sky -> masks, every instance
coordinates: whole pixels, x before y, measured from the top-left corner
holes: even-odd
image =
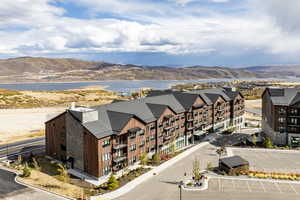
[[[1,0],[0,9],[0,58],[7,58],[29,56],[64,57],[103,61],[123,64],[183,66],[197,65],[234,67],[239,66],[283,64],[300,64],[300,0],[294,0],[153,0]]]

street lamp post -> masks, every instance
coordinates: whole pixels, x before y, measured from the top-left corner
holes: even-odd
[[[179,193],[180,197],[180,200],[182,200],[182,191],[183,181],[180,181],[179,185],[179,189],[180,195]]]

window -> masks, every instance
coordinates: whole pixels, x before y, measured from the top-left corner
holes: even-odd
[[[154,140],[155,138],[154,134],[153,136],[152,134],[150,137],[150,140]]]
[[[102,161],[105,162],[110,160],[110,153],[104,153],[102,156]]]
[[[176,128],[177,131],[179,129],[179,125],[177,125]]]
[[[149,142],[150,141],[150,137],[147,137],[146,140],[146,142]]]
[[[286,114],[286,109],[282,107],[281,106],[278,110],[278,113],[281,114]]]
[[[134,144],[130,146],[130,151],[135,151],[136,149],[136,144]]]
[[[130,158],[129,162],[131,163],[129,164],[133,164],[137,161],[136,156],[132,156],[134,157]]]
[[[297,118],[290,118],[290,123],[296,125],[298,120]]]
[[[182,115],[181,118],[182,120],[185,119],[184,115]]]
[[[279,128],[279,132],[282,133],[286,132],[285,131],[285,127],[281,126]]]
[[[131,139],[135,139],[136,137],[136,133],[130,133],[129,139],[130,138]]]
[[[278,121],[281,123],[284,123],[285,122],[285,118],[280,117],[279,119],[278,117]]]
[[[110,140],[108,139],[106,140],[104,140],[102,146],[105,147],[110,145]]]
[[[103,168],[103,175],[108,175],[109,174],[111,170],[110,166],[107,166]]]
[[[138,146],[143,147],[145,145],[145,141],[141,141],[140,145]]]
[[[137,133],[141,136],[144,136],[144,130],[141,130]]]
[[[295,108],[291,108],[290,111],[291,114],[297,114],[297,109]]]

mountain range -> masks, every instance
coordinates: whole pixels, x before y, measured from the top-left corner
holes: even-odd
[[[191,80],[217,78],[261,78],[282,77],[282,75],[293,75],[292,70],[284,74],[280,73],[280,69],[276,67],[247,67],[239,68],[217,67],[196,66],[186,67],[154,66],[156,67],[146,66],[130,65],[125,65],[102,62],[91,61],[68,58],[56,58],[34,57],[19,57],[21,58],[0,59],[0,82],[13,82],[36,81],[46,82],[65,81],[76,81],[99,80]]]

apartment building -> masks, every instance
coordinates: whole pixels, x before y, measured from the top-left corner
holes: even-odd
[[[46,122],[46,153],[49,157],[66,162],[71,168],[79,172],[86,173],[97,178],[102,178],[107,176],[112,172],[119,172],[138,163],[140,155],[145,152],[150,156],[156,153],[163,154],[167,154],[175,150],[179,150],[193,144],[207,134],[215,132],[222,132],[234,127],[239,129],[243,127],[244,121],[244,98],[239,92],[234,89],[229,88],[212,89],[189,92],[178,92],[170,91],[157,95],[149,96],[141,99],[128,101],[115,101],[110,104],[103,105],[89,108],[72,106],[67,110],[61,114]]]
[[[262,95],[262,128],[265,134],[270,137],[274,144],[281,145],[300,146],[300,89],[296,88],[267,88]]]

